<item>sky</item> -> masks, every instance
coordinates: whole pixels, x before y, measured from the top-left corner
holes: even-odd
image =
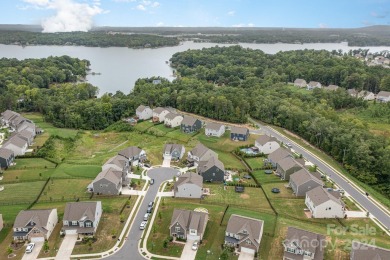
[[[40,24],[45,32],[66,31],[87,31],[94,26],[122,26],[133,27],[152,26],[159,27],[163,26],[178,27],[279,27],[294,28],[354,28],[375,25],[390,25],[390,0],[149,0],[1,0],[0,5],[1,9],[0,24]]]

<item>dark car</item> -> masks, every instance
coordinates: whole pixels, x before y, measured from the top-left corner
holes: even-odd
[[[150,185],[153,185],[154,183],[154,179],[151,179],[150,181]]]
[[[145,163],[144,166],[148,168],[152,167],[151,166],[149,163]]]
[[[148,207],[147,209],[147,213],[152,213],[153,209],[153,207]]]
[[[150,203],[149,201],[148,207],[153,207],[154,203],[152,200]]]

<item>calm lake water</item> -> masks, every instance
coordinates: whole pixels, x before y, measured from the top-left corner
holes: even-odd
[[[101,95],[107,92],[115,93],[115,91],[120,90],[126,94],[130,92],[138,78],[156,76],[164,77],[173,80],[172,69],[166,63],[174,53],[184,51],[190,49],[196,49],[207,48],[215,46],[232,46],[228,44],[201,43],[185,42],[182,45],[155,49],[132,49],[121,47],[100,48],[96,47],[68,46],[29,46],[24,48],[20,46],[10,45],[0,45],[0,57],[23,59],[28,58],[44,58],[50,56],[56,56],[67,55],[91,61],[91,72],[101,73],[101,75],[88,75],[87,80],[92,84],[99,87]],[[247,48],[258,49],[270,54],[274,54],[280,51],[297,50],[301,49],[332,50],[337,50],[341,49],[345,52],[351,49],[358,49],[358,47],[348,47],[346,43],[290,44],[276,43],[278,44],[249,44],[243,43],[239,45]],[[369,48],[371,52],[376,52],[384,50],[390,50],[390,47],[364,47],[365,49]]]

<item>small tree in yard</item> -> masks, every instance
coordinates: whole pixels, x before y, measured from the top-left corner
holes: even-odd
[[[90,240],[88,240],[87,245],[88,243],[89,250],[93,249],[92,248],[92,241]]]
[[[13,253],[13,249],[10,247],[8,247],[7,250],[8,255],[9,255]]]
[[[168,242],[169,242],[166,238],[163,242],[163,247],[166,248],[168,247]]]
[[[120,216],[120,222],[123,223],[125,219],[124,215],[122,213]]]
[[[161,220],[162,218],[161,210],[158,214],[159,219]]]
[[[48,241],[46,239],[43,246],[43,248],[45,252],[49,251],[50,248],[49,247]]]

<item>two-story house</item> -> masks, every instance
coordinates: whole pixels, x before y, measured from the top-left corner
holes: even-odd
[[[377,101],[387,103],[385,102],[390,102],[390,92],[388,91],[380,91],[377,95],[376,97]]]
[[[283,260],[324,260],[324,253],[326,245],[326,239],[323,235],[311,232],[293,227],[288,227],[286,238],[283,242],[284,251]]]
[[[326,87],[324,87],[324,90],[333,91],[337,91],[335,90],[339,89],[339,86],[335,85],[330,85]]]
[[[188,116],[186,114],[181,122],[181,131],[183,131],[185,133],[193,133],[199,131],[202,127],[202,122],[198,119],[191,116]]]
[[[319,186],[323,187],[323,182],[321,179],[321,174],[317,172],[313,173],[311,173],[307,170],[304,168],[294,173],[290,176],[289,186],[292,188],[293,192],[296,196],[305,196],[307,192]]]
[[[17,126],[17,132],[28,131],[32,133],[33,137],[35,137],[38,131],[37,132],[37,128],[34,123],[26,121],[23,122]]]
[[[22,130],[23,131],[17,133],[16,135],[21,138],[27,141],[28,146],[31,146],[33,142],[35,135],[36,134],[32,132],[27,129],[26,129]]]
[[[303,160],[295,159],[291,157],[286,157],[277,162],[277,166],[276,170],[279,175],[280,175],[281,179],[285,180],[289,180],[290,179],[290,175],[304,168],[304,164]]]
[[[236,141],[247,141],[249,137],[249,129],[244,127],[241,127],[231,126],[230,136],[231,140]]]
[[[390,259],[390,250],[388,249],[381,248],[370,244],[361,243],[357,241],[353,241],[351,247],[350,260],[386,260]]]
[[[1,113],[1,121],[2,125],[9,126],[10,126],[10,121],[11,123],[12,119],[18,117],[16,116],[20,116],[20,114],[16,112],[9,110],[7,110]]]
[[[218,154],[213,151],[202,144],[200,143],[198,143],[192,150],[188,152],[187,159],[189,162],[193,162],[196,167],[198,165],[199,161],[206,161],[210,159],[211,157],[215,157],[218,158]]]
[[[321,83],[314,81],[310,81],[307,85],[307,90],[312,90],[316,88],[320,88],[322,87]]]
[[[141,163],[146,160],[146,152],[140,148],[135,146],[131,146],[127,148],[118,152],[118,155],[125,157],[129,162],[129,165],[133,166],[137,166],[141,161]]]
[[[169,112],[165,117],[164,121],[164,125],[167,127],[174,128],[180,126],[183,119],[184,118],[180,115],[173,113]]]
[[[139,119],[143,120],[147,120],[153,117],[153,113],[152,109],[148,106],[141,105],[137,107],[136,111],[136,115]]]
[[[260,152],[258,153],[269,154],[275,151],[279,148],[280,148],[280,145],[278,141],[275,137],[273,137],[266,135],[260,135],[255,141],[255,145],[258,149],[259,151]]]
[[[28,142],[17,135],[15,135],[12,137],[4,143],[2,147],[7,149],[12,150],[15,156],[23,155],[26,153],[28,146]]]
[[[209,136],[220,137],[225,133],[225,125],[213,122],[208,122],[205,127],[205,135]]]
[[[161,107],[157,107],[153,109],[153,122],[157,123],[158,122],[164,122],[165,118],[165,116],[169,113],[171,113],[165,108]]]
[[[3,168],[7,168],[11,165],[15,158],[14,152],[12,150],[5,148],[0,148],[0,169]]]
[[[102,215],[102,205],[101,201],[90,201],[86,202],[71,202],[67,203],[65,209],[63,219],[63,225],[62,232],[66,234],[78,234],[93,235],[96,231]]]
[[[203,177],[199,175],[196,173],[191,172],[187,172],[179,177],[178,178],[176,182],[174,184],[174,196],[177,198],[196,198],[200,199],[203,194]]]
[[[264,221],[248,217],[232,214],[229,219],[226,230],[225,235],[225,245],[231,246],[238,249],[239,252],[244,252],[249,253],[253,255],[258,252],[263,232]]]
[[[169,158],[173,160],[180,160],[183,156],[185,152],[185,149],[183,145],[177,144],[165,144],[163,150],[163,158]]]
[[[269,154],[267,159],[269,163],[271,163],[274,168],[278,167],[277,166],[277,163],[281,160],[287,157],[292,157],[292,154],[287,150],[281,147],[279,148],[273,152]]]
[[[49,238],[58,221],[57,209],[41,209],[37,210],[23,210],[19,212],[15,220],[13,227],[13,240],[29,240],[32,242],[43,242],[44,240]]]
[[[101,171],[95,178],[91,185],[92,185],[92,191],[97,194],[108,195],[119,195],[122,190],[122,176],[123,172],[121,171],[117,171],[117,170],[113,168],[109,168]]]
[[[362,90],[362,92],[361,90],[358,94],[358,97],[368,101],[369,100],[374,100],[376,97],[374,93],[369,91]]]
[[[294,86],[296,86],[302,88],[306,87],[307,86],[307,82],[303,79],[301,79],[297,78],[294,82]]]
[[[178,209],[174,209],[169,228],[170,232],[170,236],[174,237],[178,237],[182,239],[197,240],[202,240],[207,225],[208,219],[208,213],[195,211]]]
[[[129,160],[125,157],[121,155],[115,155],[106,161],[106,163],[102,166],[102,170],[106,170],[110,168],[112,168],[116,170],[116,171],[120,171],[123,173],[122,178],[123,182],[126,182],[127,176],[127,175],[130,171],[129,172],[130,169]]]
[[[305,203],[308,208],[311,212],[312,218],[345,218],[345,206],[340,197],[340,193],[338,192],[328,191],[321,186],[319,186],[307,192],[306,193]]]
[[[212,157],[207,160],[203,161],[199,161],[197,167],[197,173],[203,177],[203,181],[208,182],[223,182],[225,177],[225,171],[224,164],[216,157]]]

